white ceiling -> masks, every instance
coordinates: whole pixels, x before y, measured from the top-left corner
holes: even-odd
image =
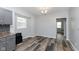
[[[22,9],[36,16],[41,15],[42,15],[39,8],[41,7],[21,7]],[[49,7],[48,13],[46,14],[53,14],[54,12],[67,11],[68,11],[69,7]]]

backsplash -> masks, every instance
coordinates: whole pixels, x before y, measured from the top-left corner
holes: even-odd
[[[0,25],[0,32],[9,32],[10,30],[10,25]]]

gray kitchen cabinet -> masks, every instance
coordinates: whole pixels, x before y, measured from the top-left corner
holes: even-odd
[[[11,51],[16,49],[15,37],[15,35],[9,35],[11,36],[7,36],[7,51]]]
[[[1,38],[0,41],[0,51],[6,51],[6,38]]]
[[[0,51],[12,51],[16,49],[15,36],[16,35],[8,35],[8,36],[0,38]]]
[[[4,24],[4,12],[0,7],[0,24]]]
[[[0,8],[0,24],[12,24],[12,11],[6,9]]]
[[[12,25],[12,11],[6,10],[5,11],[4,22],[5,24],[9,24]]]

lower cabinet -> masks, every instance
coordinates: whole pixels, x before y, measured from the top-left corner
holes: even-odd
[[[12,51],[16,49],[15,40],[15,35],[11,35],[0,39],[0,51]]]
[[[6,51],[6,38],[1,38],[0,43],[0,51]]]
[[[13,35],[9,36],[7,38],[7,51],[10,51],[15,50],[16,47],[15,42],[15,36]]]

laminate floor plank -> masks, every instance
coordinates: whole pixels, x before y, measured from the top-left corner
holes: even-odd
[[[26,38],[22,43],[17,45],[16,50],[17,51],[50,51],[48,50],[55,51],[71,51],[73,50],[69,47],[64,47],[62,43],[63,37],[62,35],[58,34],[57,39],[51,38],[52,39],[45,37],[41,36],[37,36],[29,38]],[[50,49],[46,50],[48,46],[50,47],[48,48]],[[57,41],[56,42],[56,40],[57,40]]]

